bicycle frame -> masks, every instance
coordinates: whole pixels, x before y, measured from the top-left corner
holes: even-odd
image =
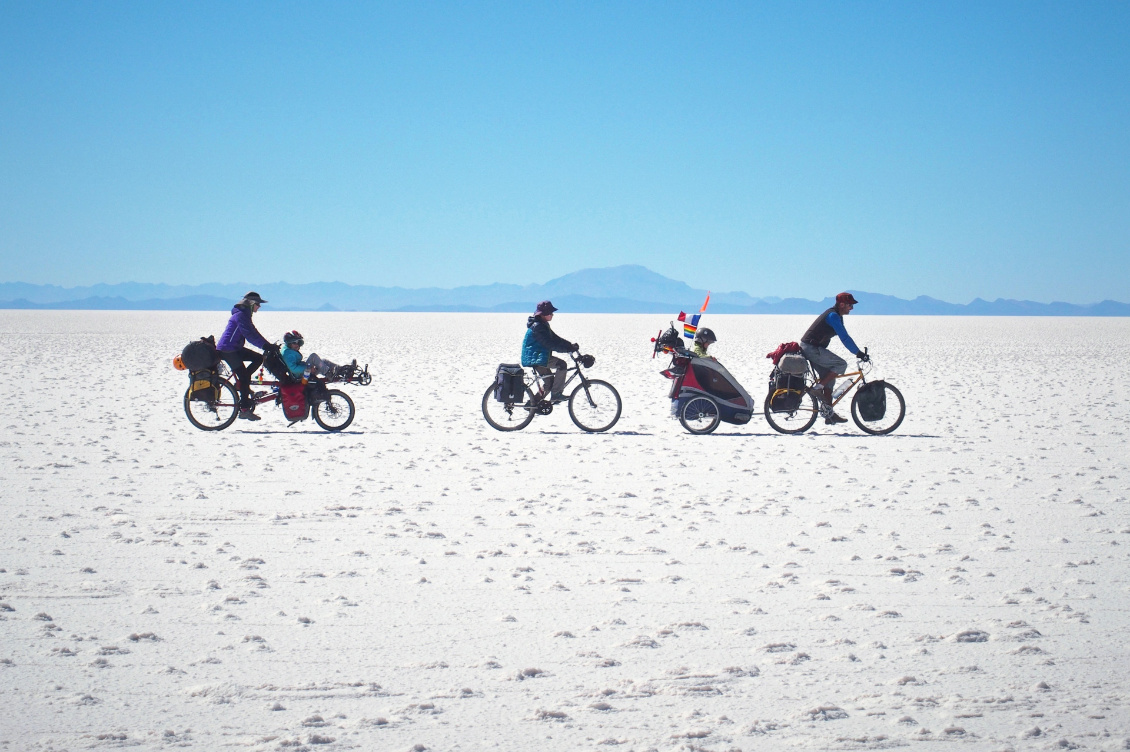
[[[584,375],[580,364],[572,353],[568,354],[574,365],[566,368],[567,377],[565,383],[562,388],[561,393],[563,394],[568,386],[579,376],[582,386],[587,387],[587,380]],[[532,370],[532,380],[526,384],[529,388],[536,384],[539,392],[544,396],[546,392],[545,385],[546,380],[554,377],[554,374],[543,376]]]

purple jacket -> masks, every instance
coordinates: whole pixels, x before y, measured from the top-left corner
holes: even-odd
[[[217,343],[217,350],[223,352],[233,352],[244,346],[246,341],[261,349],[265,348],[269,344],[253,324],[250,310],[236,305],[232,310],[232,314],[226,326]]]

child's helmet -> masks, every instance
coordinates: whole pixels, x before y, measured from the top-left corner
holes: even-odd
[[[302,345],[304,341],[303,336],[296,330],[283,334],[283,340],[285,345],[295,344]]]
[[[706,344],[717,342],[716,336],[711,329],[703,327],[697,330],[694,340]]]

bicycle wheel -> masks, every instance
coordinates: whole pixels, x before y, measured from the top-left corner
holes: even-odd
[[[184,408],[186,415],[192,424],[201,430],[212,431],[222,430],[230,426],[235,420],[238,414],[239,406],[239,399],[233,387],[227,381],[221,381],[219,385],[219,399],[206,401],[191,399],[191,385],[184,395]]]
[[[816,398],[807,393],[802,400],[800,406],[794,412],[774,412],[770,406],[772,395],[767,396],[764,405],[764,414],[769,425],[777,431],[786,434],[799,434],[808,430],[816,421],[819,415],[817,407]]]
[[[708,434],[715,430],[720,422],[720,412],[718,404],[712,398],[702,395],[696,395],[685,402],[678,416],[680,422],[687,431],[693,434]]]
[[[327,390],[328,396],[323,400],[316,401],[312,407],[312,412],[315,422],[324,429],[331,432],[335,432],[343,430],[351,424],[355,414],[355,409],[353,401],[345,392],[335,389]]]
[[[522,404],[509,402],[505,403],[495,400],[494,395],[495,386],[493,383],[485,392],[482,401],[482,411],[485,418],[492,427],[500,431],[513,431],[520,430],[528,425],[534,417],[535,410]],[[526,388],[527,405],[532,403],[532,393]]]
[[[622,407],[621,398],[613,386],[601,380],[589,380],[580,385],[571,393],[568,404],[570,417],[578,427],[588,432],[603,432],[609,430],[619,419]]]
[[[905,415],[905,401],[898,389],[886,382],[871,382],[875,384],[882,384],[885,391],[886,403],[886,409],[883,417],[873,421],[866,421],[861,417],[858,404],[860,390],[856,391],[851,404],[851,412],[853,420],[860,429],[869,434],[876,435],[884,435],[893,432],[901,423]],[[893,409],[897,406],[897,410]]]

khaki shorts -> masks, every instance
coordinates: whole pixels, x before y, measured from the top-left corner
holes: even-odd
[[[845,360],[826,348],[819,347],[801,342],[800,346],[803,354],[813,366],[821,378],[832,372],[842,375],[847,371],[847,364]]]

